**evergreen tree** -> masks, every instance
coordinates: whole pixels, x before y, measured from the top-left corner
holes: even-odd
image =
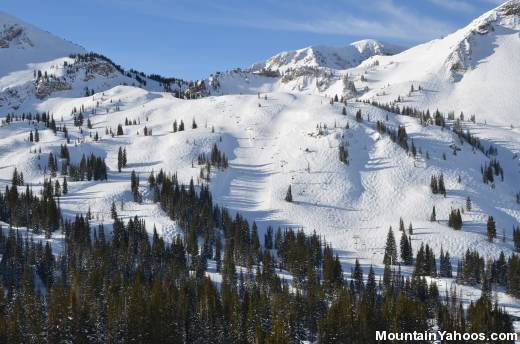
[[[446,196],[446,191],[444,183],[444,178],[442,173],[441,173],[438,180],[439,192],[439,193],[444,195],[445,198]]]
[[[127,165],[127,153],[126,148],[123,148],[122,155],[122,167],[126,167]]]
[[[111,218],[115,220],[117,220],[118,216],[118,214],[116,208],[115,202],[113,200],[111,207]]]
[[[441,248],[440,256],[439,263],[440,261],[439,275],[440,277],[444,277],[451,278],[452,276],[452,269],[450,257],[449,252],[444,253],[444,251],[442,247]]]
[[[395,238],[393,232],[392,227],[390,227],[388,232],[387,237],[384,256],[383,263],[391,265],[396,264],[397,260],[397,248]]]
[[[139,192],[139,185],[140,183],[139,178],[135,171],[133,170],[132,169],[131,176],[131,190],[133,197],[133,201],[139,203],[143,202],[142,201],[142,197],[140,193]]]
[[[492,216],[490,216],[488,217],[487,226],[487,236],[489,241],[492,242],[495,237],[496,239],[496,225],[494,220]]]
[[[119,147],[118,154],[118,161],[117,165],[118,169],[118,173],[119,171],[120,173],[123,166],[123,154],[122,147]]]
[[[404,222],[402,218],[403,217],[400,217],[399,222],[399,231],[404,232],[405,230]]]
[[[455,210],[452,210],[450,213],[448,221],[448,225],[456,230],[460,230],[462,227],[463,222],[462,220],[461,213],[459,209]]]
[[[293,198],[292,194],[291,185],[289,185],[285,198],[285,201],[289,202],[293,202]]]
[[[433,206],[432,212],[430,217],[430,221],[432,222],[436,221],[436,213],[435,206]]]
[[[359,292],[364,289],[363,278],[363,272],[362,270],[358,259],[356,259],[354,269],[352,273],[352,278],[354,279],[355,283],[356,290]]]
[[[413,264],[413,250],[412,252],[411,242],[404,232],[403,232],[401,236],[400,245],[401,258],[404,264],[405,265],[409,265]]]
[[[347,165],[349,164],[348,156],[349,157],[348,151],[344,145],[340,145],[339,148],[339,160]]]
[[[436,176],[432,176],[431,179],[430,187],[433,194],[437,194],[439,191],[438,185],[437,178]]]
[[[273,248],[273,228],[270,226],[269,225],[264,236],[264,247],[269,250]]]
[[[359,109],[356,113],[356,121],[361,122],[363,121],[362,114],[361,110]]]
[[[520,252],[520,227],[516,226],[518,227],[513,226],[513,241],[515,249],[516,252]]]

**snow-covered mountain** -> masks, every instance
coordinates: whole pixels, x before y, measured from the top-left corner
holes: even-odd
[[[58,98],[79,97],[107,90],[119,85],[130,85],[145,88],[152,91],[164,91],[175,92],[179,96],[191,97],[200,95],[204,90],[204,85],[173,78],[163,78],[157,75],[149,76],[134,70],[125,70],[105,56],[90,52],[79,46],[64,40],[4,13],[0,12],[0,110],[4,112],[15,111],[33,111],[37,109],[40,102],[49,98]]]
[[[43,63],[74,54],[79,54],[86,53],[85,49],[75,44],[64,40],[0,11],[0,75],[2,78],[0,81],[0,88],[4,88],[9,82],[20,76],[11,74],[28,69],[32,66],[39,63]],[[10,75],[11,79],[5,79]]]
[[[369,59],[356,69],[351,70],[352,74],[363,75],[365,81],[356,83],[358,89],[368,88],[361,98],[366,99],[374,99],[385,102],[394,101],[399,97],[404,101],[404,105],[409,105],[425,109],[461,112],[476,115],[477,120],[506,125],[520,126],[520,116],[518,112],[520,105],[520,98],[516,95],[520,78],[520,33],[520,1],[514,0],[506,3],[472,21],[469,25],[446,37],[423,44],[391,57],[376,57]],[[410,92],[413,84],[415,91]]]
[[[69,181],[69,194],[59,197],[64,216],[92,211],[94,223],[104,223],[110,229],[110,206],[114,202],[121,217],[139,216],[146,219],[150,232],[155,228],[167,239],[183,231],[164,213],[143,181],[140,188],[144,202],[133,202],[129,182],[132,169],[145,180],[152,170],[174,173],[186,184],[192,177],[197,185],[208,182],[215,202],[258,224],[261,238],[268,226],[302,226],[307,233],[318,232],[338,251],[346,272],[358,258],[364,267],[373,264],[380,275],[388,227],[398,228],[400,218],[414,226],[411,238],[415,254],[422,243],[428,243],[438,257],[441,249],[450,253],[454,267],[468,249],[478,251],[485,258],[497,257],[501,251],[510,256],[515,249],[512,241],[513,229],[520,221],[519,193],[520,177],[520,124],[518,88],[520,77],[520,0],[513,0],[478,18],[466,27],[450,35],[400,52],[399,48],[368,39],[341,48],[315,47],[280,54],[249,69],[216,73],[203,82],[193,83],[147,76],[123,69],[107,58],[87,51],[6,15],[1,14],[0,67],[0,190],[9,183],[15,167],[24,174],[25,182],[37,189],[49,174],[49,152],[59,156],[62,144],[69,148],[72,163],[78,164],[82,155],[92,153],[106,160],[108,181]],[[215,144],[229,159],[228,169],[214,169],[203,179],[205,165],[196,163],[201,155],[209,153]],[[61,130],[54,132],[40,122],[26,119],[24,112],[50,112]],[[496,297],[516,315],[520,315],[520,302],[499,289]],[[431,111],[431,117],[397,115],[396,107],[410,106]],[[431,177],[443,175],[447,195],[433,194],[430,189]],[[167,84],[176,90],[204,94],[197,99],[181,99],[163,90]],[[448,225],[450,212],[462,208],[462,230],[455,230]],[[467,302],[481,293],[478,286],[461,285],[461,297]],[[499,161],[504,180],[497,167],[493,182],[484,182],[483,169]],[[490,214],[496,221],[498,237],[489,241],[485,235]],[[128,165],[118,172],[118,147],[128,150]],[[389,111],[358,100],[375,100],[395,106]],[[404,144],[390,134],[404,127]],[[441,290],[451,287],[452,279],[438,279]],[[290,184],[295,200],[290,203],[283,199]],[[446,114],[452,110],[468,115],[460,120]],[[76,118],[80,112],[90,126],[78,126]],[[445,118],[432,118],[436,107],[445,112]],[[40,133],[38,142],[28,139],[37,127]],[[341,148],[348,152],[348,163],[339,159]],[[182,122],[187,130],[173,131],[173,124]],[[501,124],[514,123],[514,127],[482,123],[484,119]],[[334,94],[349,100],[330,102]],[[411,274],[412,267],[403,267],[404,274]],[[466,130],[475,136],[464,138]],[[475,113],[477,121],[467,121]],[[54,238],[53,244],[59,248],[59,240]],[[436,218],[430,216],[435,206]]]
[[[330,97],[336,95],[388,103],[401,101],[400,106],[409,106],[432,111],[439,109],[445,112],[454,111],[476,116],[477,121],[486,121],[494,124],[520,126],[518,111],[520,98],[516,96],[520,74],[520,64],[510,62],[520,60],[520,1],[511,0],[477,18],[465,27],[445,37],[416,46],[401,52],[395,47],[369,40],[357,42],[344,48],[311,47],[295,51],[281,53],[264,62],[253,65],[250,70],[221,73],[212,77],[210,84],[217,85],[213,93],[232,94],[237,92],[250,93],[275,90],[325,95]]]
[[[386,56],[400,52],[404,48],[370,39],[355,42],[343,47],[321,46],[314,46],[294,51],[280,53],[265,61],[254,64],[247,70],[234,70],[211,75],[207,82],[209,94],[218,94],[250,93],[280,91],[289,92],[308,93],[325,95],[336,94],[352,98],[358,95],[353,80],[349,78],[347,70],[357,66],[372,56]]]
[[[283,52],[278,54],[263,62],[257,63],[252,66],[251,70],[255,72],[266,71],[278,72],[282,74],[286,71],[291,69],[324,67],[334,69],[345,69],[355,67],[368,58],[377,55],[392,55],[404,50],[397,46],[370,39],[355,42],[343,47],[323,46],[313,46],[293,51]]]

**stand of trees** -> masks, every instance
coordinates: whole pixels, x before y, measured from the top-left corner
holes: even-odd
[[[440,194],[444,195],[445,198],[446,196],[446,191],[443,174],[441,173],[440,175],[436,176],[437,175],[432,175],[430,185],[431,190],[433,194]]]
[[[215,143],[210,154],[206,154],[202,153],[198,155],[198,164],[203,165],[208,164],[212,166],[220,169],[224,169],[228,167],[228,159],[224,153],[220,151],[216,143]]]
[[[399,126],[397,130],[395,130],[389,127],[382,121],[376,121],[376,127],[377,131],[382,134],[388,134],[391,140],[396,143],[401,147],[407,152],[409,151],[409,148],[407,140],[408,137],[404,126]]]
[[[18,186],[14,184],[10,187],[6,186],[4,193],[0,192],[0,220],[14,226],[24,226],[32,228],[37,233],[44,231],[49,234],[59,228],[61,213],[58,205],[53,197],[55,189],[50,181],[44,181],[43,190],[41,197],[36,196],[28,185],[25,188],[25,192],[20,191]]]
[[[483,181],[485,184],[492,183],[494,182],[496,177],[500,176],[500,177],[503,182],[504,177],[504,173],[502,168],[498,160],[494,159],[491,159],[489,163],[490,164],[486,163],[481,168],[481,172],[483,177]]]
[[[388,270],[384,283],[377,282],[374,271],[370,266],[366,280],[358,262],[355,266],[350,284],[344,280],[338,257],[315,235],[307,236],[301,231],[277,231],[274,250],[262,249],[254,238],[255,226],[249,227],[239,215],[233,220],[220,213],[214,215],[210,213],[218,229],[214,229],[215,241],[191,252],[190,244],[178,237],[168,244],[155,231],[149,236],[143,220],[134,216],[125,223],[115,216],[112,239],[108,240],[103,226],[91,226],[88,217],[78,216],[73,220],[64,222],[65,243],[63,253],[55,256],[49,243],[35,242],[12,229],[6,234],[0,230],[1,274],[0,342],[12,343],[30,342],[113,343],[127,342],[144,343],[298,343],[305,341],[324,343],[375,343],[375,331],[428,331],[434,322],[440,330],[464,332],[468,328],[482,332],[512,332],[512,319],[485,294],[465,312],[454,291],[445,301],[441,299],[435,282],[430,284],[422,276],[404,277],[396,270]],[[222,261],[222,281],[219,288],[205,274],[208,256],[216,258],[217,253]],[[296,277],[293,290],[276,272],[278,267],[284,267]],[[207,190],[200,190],[195,199],[207,205]],[[219,245],[220,239],[225,242],[223,254]],[[247,264],[247,257],[253,258],[254,265]],[[249,239],[247,244],[239,238],[246,235]],[[196,207],[193,214],[199,213],[200,208]],[[237,265],[248,268],[239,271]],[[255,253],[246,253],[245,248]]]
[[[512,332],[511,318],[503,309],[492,303],[487,292],[465,312],[454,291],[443,301],[435,283],[429,283],[419,272],[408,278],[386,264],[383,281],[377,282],[373,268],[369,267],[366,279],[359,263],[355,264],[351,281],[345,280],[339,258],[319,236],[290,228],[267,231],[262,248],[256,223],[251,224],[239,214],[232,215],[225,209],[214,204],[207,186],[182,185],[175,176],[161,172],[150,174],[149,187],[165,212],[178,223],[184,234],[167,243],[155,230],[149,235],[144,220],[135,217],[123,222],[118,216],[116,206],[112,208],[113,225],[111,239],[107,237],[103,225],[92,226],[88,215],[55,223],[61,227],[65,237],[62,251],[57,256],[49,243],[36,242],[14,229],[0,230],[0,342],[143,343],[300,343],[304,341],[323,343],[375,343],[375,331],[420,332],[431,330],[432,323],[446,331]],[[15,207],[30,204],[36,207],[54,201],[48,189],[40,199],[31,195],[28,202],[20,195],[11,199],[13,185],[0,198],[2,215]],[[423,258],[417,256],[416,265],[429,268],[422,274],[433,273],[431,249],[421,248]],[[209,259],[214,260],[223,278],[218,286],[206,276]],[[277,273],[282,268],[293,276],[292,287]],[[396,256],[395,240],[390,232],[388,241],[394,244],[387,255]],[[518,258],[508,264],[518,272]]]
[[[108,169],[103,158],[98,157],[91,153],[88,157],[83,155],[79,165],[68,164],[68,173],[71,181],[96,180],[107,180],[107,173]]]

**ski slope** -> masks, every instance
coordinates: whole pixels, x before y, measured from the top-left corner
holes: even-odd
[[[363,265],[374,264],[381,270],[387,230],[392,225],[399,241],[399,217],[414,226],[413,247],[417,250],[421,242],[428,243],[438,256],[441,247],[452,255],[454,264],[469,249],[479,251],[484,257],[497,257],[501,250],[510,255],[512,251],[511,229],[520,219],[520,210],[514,199],[519,183],[519,161],[512,155],[520,150],[520,140],[497,140],[493,137],[517,136],[515,129],[476,125],[469,122],[463,123],[483,138],[485,145],[493,143],[499,150],[498,157],[505,171],[505,180],[496,182],[495,189],[481,182],[480,166],[490,159],[467,144],[462,144],[450,130],[432,126],[421,126],[416,119],[392,114],[363,103],[348,103],[346,117],[341,114],[342,105],[332,105],[321,96],[284,93],[211,97],[195,100],[180,100],[169,95],[127,86],[119,86],[106,92],[89,97],[41,103],[41,109],[52,113],[66,124],[73,141],[69,146],[73,163],[78,163],[82,154],[92,153],[105,158],[110,171],[108,181],[69,182],[69,194],[59,199],[65,216],[92,211],[96,221],[110,227],[110,205],[115,202],[122,217],[137,215],[145,219],[151,233],[154,226],[168,238],[180,231],[152,200],[146,186],[146,179],[151,171],[177,172],[181,181],[188,182],[191,177],[200,184],[197,157],[200,153],[209,153],[214,143],[229,157],[229,168],[223,171],[213,171],[210,186],[215,202],[258,223],[261,238],[268,225],[302,227],[308,234],[317,231],[340,253],[346,272],[357,257]],[[36,187],[42,182],[49,152],[57,153],[66,139],[40,127],[41,142],[27,143],[27,133],[34,126],[27,122],[15,122],[0,127],[0,182],[8,183],[15,167],[24,173],[25,180]],[[390,126],[403,125],[421,153],[414,159],[386,136],[375,131],[375,120],[385,121]],[[463,213],[464,226],[460,232],[446,226],[450,208],[463,208],[468,195],[472,200],[472,211]],[[82,134],[72,123],[71,108],[85,106],[94,128],[90,130],[84,128]],[[145,201],[141,204],[131,202],[130,173],[133,169],[139,174]],[[448,196],[432,195],[429,186],[431,176],[443,172]],[[123,136],[105,135],[105,127],[115,129],[125,118],[138,120],[141,124],[124,127]],[[491,244],[486,237],[487,215],[493,215],[498,225],[498,238]],[[127,148],[129,165],[121,173],[117,173],[117,151],[120,146]],[[348,166],[338,160],[339,143],[347,144],[350,162]],[[173,120],[185,122],[186,131],[172,133]],[[294,203],[283,201],[289,184],[293,190]],[[355,122],[355,113],[360,108],[365,119],[362,123]],[[429,222],[433,205],[437,208],[437,222]],[[453,143],[461,147],[456,156],[451,153]],[[154,133],[150,136],[142,135],[145,126]],[[100,134],[101,140],[96,143],[89,135]],[[198,125],[198,129],[190,129],[194,118]],[[41,148],[40,158],[33,151]]]
[[[209,184],[214,201],[258,224],[260,239],[268,226],[301,227],[308,233],[317,232],[339,253],[347,275],[355,260],[359,259],[363,267],[373,264],[381,275],[386,234],[391,225],[399,241],[399,218],[413,225],[412,243],[415,254],[422,243],[428,243],[438,257],[441,249],[450,253],[454,267],[468,248],[488,258],[512,254],[512,228],[520,223],[520,208],[514,196],[520,191],[520,137],[517,88],[519,57],[519,19],[505,5],[481,16],[468,26],[444,38],[423,44],[392,56],[369,41],[353,44],[359,56],[354,62],[332,60],[340,53],[326,48],[309,48],[259,64],[246,71],[233,71],[216,74],[206,80],[208,97],[190,100],[179,99],[162,90],[160,83],[150,80],[145,87],[132,86],[136,79],[116,71],[90,79],[79,77],[88,66],[68,81],[70,89],[53,92],[41,99],[34,95],[34,69],[48,71],[59,77],[65,77],[64,62],[75,63],[68,55],[85,51],[1,13],[0,22],[5,29],[21,24],[25,29],[0,50],[0,120],[8,113],[47,112],[53,115],[59,126],[66,125],[72,141],[68,145],[73,163],[78,163],[82,155],[92,153],[105,159],[109,169],[107,181],[69,182],[69,193],[59,198],[63,214],[71,217],[90,210],[95,220],[111,229],[110,206],[114,202],[122,218],[138,216],[144,219],[150,232],[155,228],[168,239],[181,232],[153,200],[145,182],[151,171],[177,173],[180,180],[186,183],[192,178],[200,186],[197,158],[201,153],[209,153],[215,143],[230,160],[226,170],[213,170]],[[25,182],[37,190],[43,183],[49,152],[57,153],[66,140],[60,131],[56,134],[35,123],[17,121],[0,125],[0,188],[9,183],[15,167],[24,174]],[[431,125],[423,126],[414,118],[389,113],[358,100],[394,101],[402,97],[402,105],[466,113],[462,126],[481,139],[484,147],[497,147],[497,157],[504,170],[504,180],[491,185],[483,183],[480,168],[491,159],[460,140],[450,129]],[[393,128],[403,125],[419,152],[414,158],[375,128],[378,120]],[[462,230],[456,231],[446,225],[451,209],[465,208],[467,196],[472,199],[472,211],[464,211]],[[131,201],[130,176],[132,169],[139,173],[144,200],[141,205]],[[433,195],[430,190],[430,177],[444,174],[448,196]],[[85,120],[90,119],[93,129],[74,127],[71,112],[84,107]],[[498,298],[514,315],[520,315],[520,303],[498,290]],[[490,243],[486,236],[486,221],[490,214],[496,220],[498,238]],[[116,172],[118,147],[126,147],[129,165],[120,173]],[[113,130],[126,119],[138,121],[137,125],[124,126],[124,135],[111,137],[105,130]],[[466,301],[477,298],[480,292],[475,287],[458,286]],[[330,104],[330,97],[336,94],[349,98],[344,117],[341,103]],[[349,151],[349,165],[339,162],[338,149],[343,143]],[[39,126],[40,143],[28,142],[29,132]],[[186,130],[174,133],[172,127],[174,120],[184,122]],[[258,71],[271,68],[280,71],[280,76],[268,76]],[[290,184],[294,200],[291,204],[283,199]],[[59,250],[62,237],[57,233],[50,239]],[[441,288],[450,288],[452,280],[442,280]],[[354,116],[360,109],[364,121],[358,123]],[[434,205],[438,221],[429,220]],[[477,115],[476,123],[466,121],[472,113]],[[328,56],[325,60],[316,57],[316,50]],[[95,90],[93,95],[85,96],[85,87]],[[520,3],[512,0],[509,4],[514,10]],[[143,136],[145,126],[153,135]],[[354,83],[357,93],[353,95],[350,83]],[[92,138],[96,133],[101,137],[97,142]],[[195,119],[198,128],[190,127]],[[16,59],[11,65],[3,62]]]

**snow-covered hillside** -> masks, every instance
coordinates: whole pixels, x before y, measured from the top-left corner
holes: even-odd
[[[82,155],[92,153],[106,159],[109,170],[108,181],[69,182],[69,193],[59,198],[64,214],[70,216],[90,210],[99,222],[110,225],[110,204],[128,202],[119,212],[122,216],[139,216],[145,218],[151,232],[154,225],[167,237],[178,232],[175,225],[151,199],[144,184],[141,190],[145,198],[143,204],[133,203],[129,187],[130,171],[135,170],[144,181],[152,171],[176,172],[180,180],[202,182],[197,157],[202,153],[209,153],[214,143],[229,157],[230,166],[226,170],[213,172],[209,186],[216,202],[257,222],[262,236],[268,225],[303,227],[307,233],[317,232],[333,245],[347,267],[357,258],[364,264],[381,265],[388,227],[398,228],[400,218],[413,225],[412,246],[417,249],[421,242],[429,244],[437,255],[443,247],[454,259],[461,258],[468,249],[478,251],[486,257],[496,257],[501,252],[512,253],[512,227],[520,222],[520,209],[514,198],[520,182],[518,158],[513,155],[520,153],[520,141],[516,129],[480,126],[465,121],[463,125],[480,136],[484,146],[493,145],[504,171],[504,181],[497,180],[493,185],[483,183],[480,168],[491,159],[468,144],[463,144],[452,131],[434,126],[421,126],[417,119],[393,114],[363,103],[348,103],[346,116],[342,115],[343,104],[331,104],[321,96],[280,93],[253,95],[232,95],[183,101],[165,93],[149,92],[140,88],[120,86],[90,97],[47,101],[40,104],[41,109],[54,114],[59,126],[66,125],[72,142],[69,146],[72,163],[78,163]],[[62,133],[54,134],[40,125],[40,142],[28,142],[28,134],[35,124],[17,121],[1,126],[0,180],[8,184],[15,167],[24,174],[25,181],[35,186],[41,184],[48,166],[48,153],[59,154],[60,146],[66,142]],[[416,159],[376,129],[376,121],[382,121],[389,127],[403,126],[419,152]],[[458,232],[447,226],[450,209],[465,209],[467,196],[471,198],[473,208],[463,214],[464,227]],[[430,194],[430,178],[441,173],[445,176],[448,197]],[[74,127],[71,113],[74,108],[84,108],[85,116],[92,122],[92,129]],[[499,238],[491,244],[486,237],[486,222],[489,214],[496,218]],[[118,147],[127,147],[129,165],[120,173],[116,172]],[[111,137],[104,132],[125,123],[126,118],[139,124],[124,126],[124,135]],[[338,148],[344,144],[350,153],[348,166],[338,160]],[[172,132],[173,120],[185,122],[187,129],[181,132]],[[289,184],[293,188],[294,203],[284,202],[284,196]],[[433,205],[437,212],[437,222],[429,221]],[[359,109],[365,120],[359,124],[354,118]],[[495,141],[492,137],[510,137],[507,141]],[[153,133],[148,136],[143,135],[145,127]],[[199,127],[190,129],[194,119]],[[93,140],[96,133],[101,137],[99,141]]]
[[[422,243],[429,245],[437,257],[442,250],[450,252],[454,268],[468,249],[477,251],[485,258],[497,258],[502,251],[508,256],[514,251],[513,228],[520,223],[520,207],[517,200],[520,189],[520,123],[517,81],[520,77],[520,1],[514,0],[478,18],[468,26],[448,36],[398,53],[398,48],[370,40],[357,42],[343,48],[315,47],[280,54],[245,71],[239,70],[214,74],[204,84],[172,83],[180,91],[192,90],[208,96],[189,100],[176,98],[172,92],[164,92],[164,80],[125,71],[103,56],[86,54],[85,50],[0,13],[0,60],[0,190],[11,181],[14,169],[23,172],[25,183],[38,190],[49,175],[49,153],[59,156],[62,144],[69,148],[72,164],[79,164],[82,155],[91,153],[105,160],[109,171],[107,181],[69,181],[69,192],[59,198],[64,215],[70,217],[90,211],[95,221],[110,228],[112,202],[122,217],[138,216],[144,218],[151,233],[154,227],[169,240],[181,230],[160,208],[145,183],[151,172],[176,173],[181,182],[188,183],[191,177],[199,187],[203,182],[198,157],[216,145],[229,158],[229,168],[212,171],[208,183],[214,202],[257,222],[261,238],[269,225],[301,227],[309,234],[317,232],[338,251],[346,272],[358,258],[364,268],[373,263],[381,275],[386,234],[391,225],[400,239],[399,220],[413,226],[412,243],[415,254]],[[376,100],[387,104],[401,98],[395,105],[434,110],[465,112],[465,119],[444,118],[445,126],[391,112],[359,100]],[[130,173],[134,170],[141,178],[142,203],[131,202]],[[484,183],[482,169],[497,160],[503,171],[503,181],[498,174],[492,182]],[[496,292],[500,302],[516,315],[520,315],[520,303],[500,289]],[[380,128],[381,124],[392,130],[406,129],[407,151]],[[26,115],[51,114],[59,128],[56,132]],[[431,193],[431,178],[442,174],[447,191],[446,196]],[[462,209],[462,230],[448,227],[449,212]],[[461,139],[454,127],[478,137],[482,150]],[[497,238],[488,241],[485,228],[490,215],[496,220]],[[121,146],[128,151],[128,164],[118,173],[118,151]],[[466,301],[480,293],[478,286],[461,286]],[[339,160],[340,146],[348,150],[348,165]],[[187,130],[173,132],[173,124],[182,122]],[[79,113],[90,126],[76,126]],[[290,185],[294,202],[283,200]],[[38,142],[29,138],[38,129]],[[335,94],[345,101],[330,102]],[[405,274],[412,273],[411,267],[402,267]],[[442,279],[445,287],[454,280]],[[476,122],[467,121],[475,113]],[[122,135],[115,134],[121,124]],[[430,216],[435,206],[436,218]],[[59,237],[53,243],[59,248]]]

